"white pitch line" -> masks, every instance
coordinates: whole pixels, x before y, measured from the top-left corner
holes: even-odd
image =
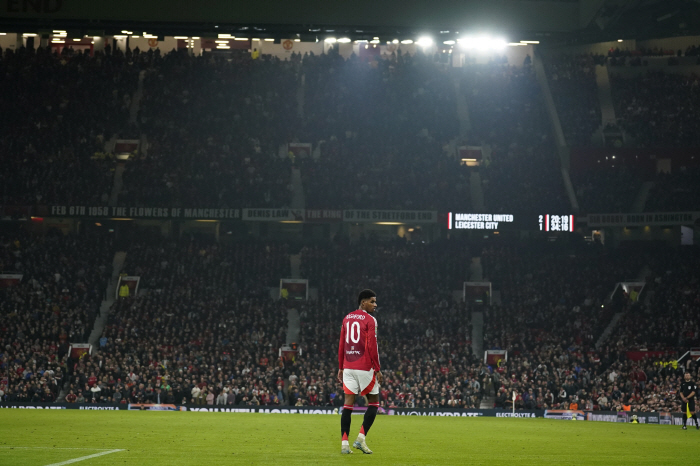
[[[94,458],[118,452],[125,451],[124,449],[113,449],[115,450],[110,450],[90,455],[72,459],[65,461],[57,463],[53,463],[46,466],[62,466]]]

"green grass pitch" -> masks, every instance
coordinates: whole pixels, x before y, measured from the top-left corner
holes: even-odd
[[[686,431],[674,426],[535,419],[378,416],[366,440],[374,455],[364,455],[358,451],[349,456],[340,454],[340,416],[230,413],[111,411],[44,411],[5,409],[0,411],[0,466],[67,464],[71,460],[115,450],[123,450],[78,461],[76,465],[213,465],[236,464],[305,465],[364,464],[389,465],[588,465],[700,464],[700,432],[693,427]],[[351,442],[357,434],[363,416],[353,416]]]

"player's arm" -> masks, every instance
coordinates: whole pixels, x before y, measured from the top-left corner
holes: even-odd
[[[367,331],[367,350],[372,367],[380,384],[383,384],[383,376],[380,371],[381,370],[378,352],[377,329],[373,319],[369,319]]]
[[[341,330],[339,343],[338,356],[339,372],[338,370],[337,378],[338,382],[342,384],[343,382],[344,357],[344,341],[346,337],[345,332],[345,326],[341,324]]]

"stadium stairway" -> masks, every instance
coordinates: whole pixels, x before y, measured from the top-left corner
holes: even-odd
[[[483,353],[483,331],[484,321],[483,312],[478,308],[474,308],[471,315],[472,331],[471,339],[472,343],[472,353],[478,357]],[[469,281],[483,281],[483,268],[480,257],[473,257],[470,266],[470,272]]]
[[[643,183],[632,206],[632,213],[639,213],[643,212],[650,192],[654,185],[654,182],[648,181]]]
[[[130,109],[130,115],[129,122],[132,124],[137,124],[137,120],[140,107],[140,101],[143,94],[143,83],[145,74],[145,70],[141,70],[139,74],[137,89],[132,97]]]
[[[301,121],[304,117],[304,108],[305,90],[304,92],[305,84],[305,74],[301,74],[299,77],[296,97],[297,103],[297,114]]]
[[[472,169],[470,172],[470,191],[472,206],[476,212],[483,212],[485,209],[485,204],[484,195],[481,176],[479,170]]]
[[[535,54],[533,62],[536,76],[544,99],[545,107],[547,111],[554,136],[558,154],[560,159],[562,178],[573,212],[579,212],[579,206],[574,188],[570,178],[570,151],[565,138],[549,84],[542,60],[539,54]]]
[[[100,308],[100,312],[96,320],[88,341],[96,349],[109,315],[110,308],[115,303],[117,286],[119,279],[119,275],[123,267],[127,253],[123,251],[115,252],[112,267],[112,275],[107,286],[105,298],[102,302]]]
[[[112,275],[107,286],[105,298],[102,302],[100,308],[100,312],[96,319],[88,340],[88,343],[93,346],[93,351],[99,351],[99,340],[107,321],[110,309],[115,300],[117,285],[119,274],[123,267],[126,256],[126,252],[118,252],[114,254],[113,262]],[[62,401],[65,397],[70,384],[69,378],[67,376],[64,385],[61,390],[57,399]]]
[[[305,196],[304,192],[302,179],[300,169],[294,166],[291,173],[291,186],[292,190],[291,209],[305,209]]]
[[[466,97],[463,92],[459,81],[458,74],[454,73],[453,76],[453,80],[457,104],[457,114],[459,121],[459,134],[461,139],[465,140],[468,136],[471,129],[471,125]]]
[[[596,349],[601,348],[612,334],[617,326],[619,322],[623,317],[625,313],[624,311],[615,313],[611,320],[611,321],[602,333],[595,345]],[[645,281],[647,277],[651,274],[651,270],[648,266],[644,266],[640,271],[637,276],[636,281]]]
[[[300,279],[301,277],[300,269],[301,263],[301,254],[290,255],[291,278],[296,279]]]
[[[123,174],[125,167],[125,163],[118,163],[115,168],[112,188],[109,200],[109,206],[117,206],[119,196],[122,190],[123,186]]]
[[[595,70],[599,104],[601,109],[601,115],[602,119],[601,123],[603,128],[608,124],[616,124],[617,121],[612,99],[611,86],[608,69],[606,65],[596,65]]]
[[[295,342],[299,342],[300,332],[300,328],[301,324],[299,311],[295,308],[289,308],[287,312],[288,325],[286,337],[286,344],[290,345]]]

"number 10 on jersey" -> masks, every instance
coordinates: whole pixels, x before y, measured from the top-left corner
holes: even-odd
[[[359,322],[353,320],[352,324],[348,321],[346,321],[346,343],[350,344],[350,340],[353,343],[358,343],[360,340],[360,327]]]

